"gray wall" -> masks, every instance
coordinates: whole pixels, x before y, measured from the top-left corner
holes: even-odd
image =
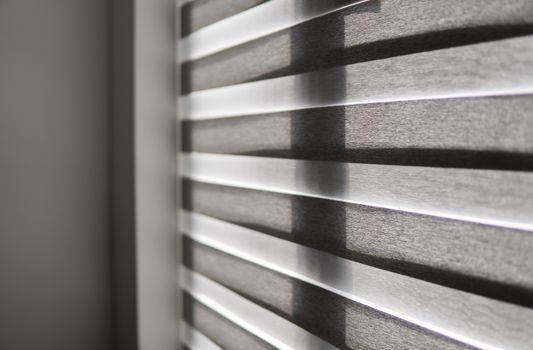
[[[107,349],[110,343],[109,201],[108,194],[109,163],[108,154],[108,1],[102,0],[0,0],[0,286],[0,349]]]

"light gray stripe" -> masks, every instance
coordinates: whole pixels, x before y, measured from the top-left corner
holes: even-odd
[[[222,348],[220,347],[207,337],[201,333],[197,330],[193,328],[185,322],[182,322],[180,330],[181,341],[186,345],[192,350],[222,350]]]
[[[181,56],[180,62],[198,59],[223,50],[258,38],[334,11],[371,0],[359,0],[345,1],[346,5],[339,5],[344,1],[302,0],[272,0],[212,24],[192,33],[178,43]],[[304,2],[309,11],[301,11]],[[313,6],[309,6],[308,2],[313,2]]]
[[[461,47],[433,51],[356,64],[320,71],[194,92],[181,98],[183,103],[183,119],[206,119],[330,106],[384,102],[503,95],[512,95],[533,93],[533,75],[527,73],[533,69],[533,36],[523,37]],[[346,81],[346,86],[338,86],[338,81]]]
[[[195,180],[208,183],[336,200],[370,206],[518,229],[533,230],[533,173],[528,172],[425,167],[312,161],[261,157],[194,153],[181,153],[183,176]]]
[[[249,332],[280,349],[336,349],[336,348],[283,318],[265,309],[209,279],[182,266],[181,271],[182,281],[181,286],[197,300],[203,304]]]
[[[530,336],[530,331],[533,327],[533,310],[445,287],[354,262],[251,230],[199,214],[181,212],[182,231],[191,238],[203,244],[262,266],[320,287],[342,296],[464,343],[485,349],[526,349],[533,347],[533,340]]]

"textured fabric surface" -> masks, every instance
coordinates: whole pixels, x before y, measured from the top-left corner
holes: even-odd
[[[184,320],[188,322],[191,326],[195,328],[215,343],[224,349],[239,350],[274,350],[275,348],[264,342],[215,312],[197,301],[187,293],[183,293],[183,304]]]
[[[533,272],[530,267],[533,262],[530,252],[533,247],[533,236],[527,232],[408,213],[326,200],[270,193],[187,181],[183,187],[185,198],[184,205],[186,209],[231,222],[356,261],[456,288],[533,307]]]
[[[533,33],[533,3],[528,0],[508,1],[503,7],[501,2],[492,0],[437,0],[433,1],[419,0],[407,2],[400,0],[380,0],[367,3],[336,12],[221,52],[183,66],[183,92],[201,90],[244,82],[305,72],[353,63],[487,41]]]
[[[386,164],[529,170],[533,169],[533,120],[532,116],[533,96],[506,96],[502,97],[490,97],[396,102],[324,108],[239,117],[222,120],[188,121],[183,124],[182,146],[184,151],[252,155],[317,160]]]
[[[183,209],[253,230],[245,233],[298,244],[297,263],[326,271],[304,255],[312,249],[385,271],[438,289],[444,295],[460,295],[442,302],[469,323],[455,334],[403,319],[396,313],[358,303],[353,298],[294,273],[254,259],[236,247],[211,244],[191,234],[183,239],[183,265],[341,349],[467,349],[474,341],[491,345],[495,334],[510,339],[527,339],[531,334],[520,320],[533,306],[533,234],[525,229],[514,229],[505,218],[523,218],[531,206],[533,159],[533,92],[532,87],[533,1],[523,0],[504,2],[492,0],[372,0],[300,23],[182,65],[182,94],[185,100],[204,95],[210,113],[194,115],[194,103],[181,123],[181,151],[197,155],[228,155],[234,160],[263,165],[268,161],[308,160],[292,167],[257,167],[255,187],[243,181],[227,182],[214,166],[207,179],[182,178]],[[185,318],[192,326],[224,348],[269,349],[268,341],[218,314],[192,296],[185,293]],[[182,11],[183,35],[263,3],[258,0],[196,0],[185,5]],[[454,217],[435,211],[416,214],[401,206],[369,206],[384,192],[392,204],[404,199],[409,203],[423,202],[454,209]],[[470,209],[454,203],[466,203],[472,207],[496,208],[485,222],[460,215]],[[341,194],[357,195],[358,191],[369,194],[366,205],[349,203]],[[482,325],[486,335],[469,340],[470,326]],[[500,317],[510,321],[505,335],[497,329]],[[475,299],[483,306],[481,312],[464,306]],[[355,96],[374,97],[351,105],[345,101]],[[288,184],[289,189],[273,186],[272,175]],[[294,10],[303,12],[315,2],[309,0]],[[351,171],[371,166],[377,171]],[[398,295],[389,295],[403,302],[401,287]],[[257,100],[257,108],[244,109],[253,102]],[[287,83],[268,85],[279,78]],[[302,191],[302,182],[314,191]],[[295,100],[302,104],[279,104]],[[445,313],[438,306],[431,312]]]
[[[266,308],[285,317],[294,323],[316,334],[341,349],[390,349],[437,348],[462,349],[467,347],[420,328],[313,286],[290,278],[246,262],[185,239],[185,265],[222,284],[227,286]]]

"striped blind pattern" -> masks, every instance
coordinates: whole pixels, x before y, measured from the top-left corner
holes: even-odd
[[[190,0],[180,3],[181,35],[178,45],[181,90],[179,120],[181,128],[180,177],[183,198],[180,219],[183,254],[180,281],[183,294],[182,346],[191,349],[533,349],[533,2],[529,0],[366,0]]]

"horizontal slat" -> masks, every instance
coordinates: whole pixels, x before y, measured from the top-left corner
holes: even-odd
[[[279,349],[298,349],[302,348],[311,349],[334,349],[336,348],[299,327],[248,300],[217,283],[182,266],[181,272],[182,282],[182,288],[203,304],[253,334]]]
[[[182,28],[181,35],[185,36],[193,32],[223,19],[239,13],[260,4],[267,0],[182,0],[181,17],[181,24]]]
[[[256,40],[189,63],[184,68],[184,77],[189,77],[184,83],[184,91],[207,89],[254,80],[307,72],[331,67],[401,55],[505,38],[533,33],[533,2],[526,0],[506,1],[504,7],[500,1],[490,0],[412,0],[408,2],[401,0],[382,0],[369,2],[332,13]]]
[[[533,170],[533,95],[395,102],[333,107],[220,119],[196,121],[184,121],[183,126],[183,149],[187,151],[269,156],[299,159],[322,160],[368,163],[522,170]]]
[[[198,214],[184,213],[182,217],[182,231],[198,242],[278,272],[317,286],[367,306],[470,345],[486,349],[510,348],[517,349],[529,349],[533,344],[529,333],[533,326],[533,310],[459,291],[350,261],[228,223]]]
[[[319,107],[412,100],[421,100],[464,97],[529,94],[533,93],[533,75],[527,74],[533,67],[533,36],[524,37],[403,56],[345,66],[327,70],[195,92],[182,97],[184,119],[207,119]]]
[[[196,300],[189,294],[185,292],[183,294],[183,308],[185,321],[208,337],[224,349],[233,350],[274,350],[275,348],[224,317],[213,310],[207,307]]]
[[[272,33],[311,19],[347,7],[370,0],[332,0],[328,1],[316,0],[271,0],[233,16],[217,22],[192,33],[180,41],[178,52],[181,56],[181,61],[193,60],[210,55],[214,53]]]
[[[184,242],[184,261],[186,266],[248,298],[340,348],[347,349],[406,349],[463,349],[465,345],[357,303],[323,289],[264,268],[198,243],[186,238]]]
[[[203,182],[282,193],[315,197],[434,216],[525,230],[533,230],[533,173],[526,172],[440,168],[312,161],[258,157],[193,153],[186,153],[181,156],[183,177]]]
[[[220,347],[204,335],[188,325],[186,322],[182,322],[181,327],[181,341],[192,350],[222,350],[222,348]]]
[[[184,181],[183,188],[185,209],[223,220],[365,264],[493,298],[533,307],[533,234],[529,232],[388,210],[313,198],[280,194],[188,181]]]

